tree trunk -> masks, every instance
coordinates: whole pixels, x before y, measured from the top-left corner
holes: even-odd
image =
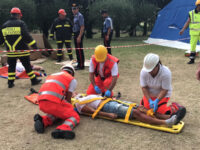
[[[129,35],[130,37],[137,36],[136,33],[136,26],[134,25],[132,25],[129,31]]]
[[[116,35],[115,33],[115,37],[120,37],[120,26],[117,26],[115,29]]]
[[[147,22],[145,20],[143,28],[143,36],[146,36],[147,34]]]
[[[48,33],[49,28],[47,24],[45,23],[43,23],[42,31],[45,37],[48,39],[49,31]]]
[[[89,38],[93,38],[92,29],[92,23],[90,21],[88,24],[87,22],[86,29],[86,37]]]

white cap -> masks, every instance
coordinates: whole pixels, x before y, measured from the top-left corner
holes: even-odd
[[[150,53],[146,55],[144,59],[143,68],[143,70],[147,71],[145,72],[150,72],[155,68],[159,61],[159,56],[156,54]]]
[[[67,65],[64,65],[59,69],[71,72],[74,76],[75,73],[75,70],[73,66],[69,64],[65,64]]]

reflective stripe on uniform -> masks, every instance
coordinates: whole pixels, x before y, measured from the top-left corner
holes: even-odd
[[[62,25],[57,25],[56,28],[58,28],[62,27]]]
[[[200,29],[189,28],[191,29],[189,30],[196,31],[200,31]]]
[[[63,124],[70,126],[71,129],[75,128],[74,127],[72,123],[73,122],[67,121],[66,120]]]
[[[62,43],[64,41],[56,41],[56,43]]]
[[[71,42],[71,40],[65,40],[66,44],[67,43]]]
[[[8,42],[5,36],[4,38],[5,42],[8,47],[10,51],[12,51],[12,47]]]
[[[63,26],[65,27],[71,27],[71,26],[67,24],[65,25]]]
[[[70,120],[75,124],[75,126],[78,124],[76,119],[74,117],[70,117],[70,118],[67,119]]]
[[[31,80],[32,79],[36,77],[36,75],[34,74],[31,76],[29,76]]]
[[[17,78],[13,77],[8,77],[8,80],[15,80]]]
[[[37,42],[34,40],[32,42],[28,43],[28,46],[31,46]]]
[[[57,56],[62,56],[64,54],[60,53],[62,54],[58,53],[57,52]]]
[[[15,75],[17,74],[15,72],[11,72],[7,74],[10,76]]]
[[[65,92],[66,88],[65,85],[59,81],[51,79],[52,80],[46,80],[45,83],[55,83],[62,87],[64,90]]]
[[[56,117],[50,114],[47,114],[47,117],[51,119],[51,120],[53,123],[56,119]]]
[[[192,22],[194,22],[194,9],[192,12]]]
[[[54,36],[54,34],[50,34],[49,36],[52,37],[50,36]]]
[[[61,95],[55,92],[49,91],[42,91],[44,92],[40,92],[39,95],[51,95],[56,97],[62,100],[64,99],[64,95]]]
[[[12,35],[21,35],[21,28],[19,27],[7,27],[3,29],[2,30],[3,36]]]
[[[32,71],[28,73],[27,73],[30,78],[31,79],[35,78],[35,75],[33,71]]]
[[[21,41],[22,37],[23,36],[19,36],[19,37],[14,43],[12,47],[13,47],[13,51],[17,50],[15,49],[17,44]]]
[[[32,71],[26,74],[30,75],[34,74],[34,72]]]
[[[71,52],[70,54],[69,52],[66,54],[70,55],[74,54]]]
[[[16,55],[13,55],[7,54],[8,57],[20,57],[29,56],[31,54],[27,53],[29,54]]]

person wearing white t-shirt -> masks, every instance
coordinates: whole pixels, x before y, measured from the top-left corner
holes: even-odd
[[[154,112],[158,112],[162,114],[173,114],[178,110],[185,107],[181,106],[176,103],[172,103],[172,105],[168,106],[167,104],[170,99],[171,93],[172,93],[171,76],[171,72],[167,66],[162,65],[158,55],[156,54],[150,53],[145,56],[144,61],[143,67],[140,73],[140,84],[142,88],[142,91],[144,95],[143,99],[141,101],[141,106],[142,104],[145,108],[150,109],[150,108],[154,109]]]
[[[93,55],[90,61],[89,73],[89,78],[91,82],[87,90],[87,93],[88,95],[93,94],[101,94],[104,96],[108,97],[112,97],[113,96],[113,92],[112,91],[115,86],[119,75],[118,70],[118,65],[119,59],[109,54],[108,53],[106,47],[102,46],[104,45],[100,45],[95,48],[95,55]]]

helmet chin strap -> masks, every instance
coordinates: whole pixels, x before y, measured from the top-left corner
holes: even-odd
[[[63,68],[63,70],[68,72],[69,73],[73,76],[74,76],[74,72],[69,68]]]

